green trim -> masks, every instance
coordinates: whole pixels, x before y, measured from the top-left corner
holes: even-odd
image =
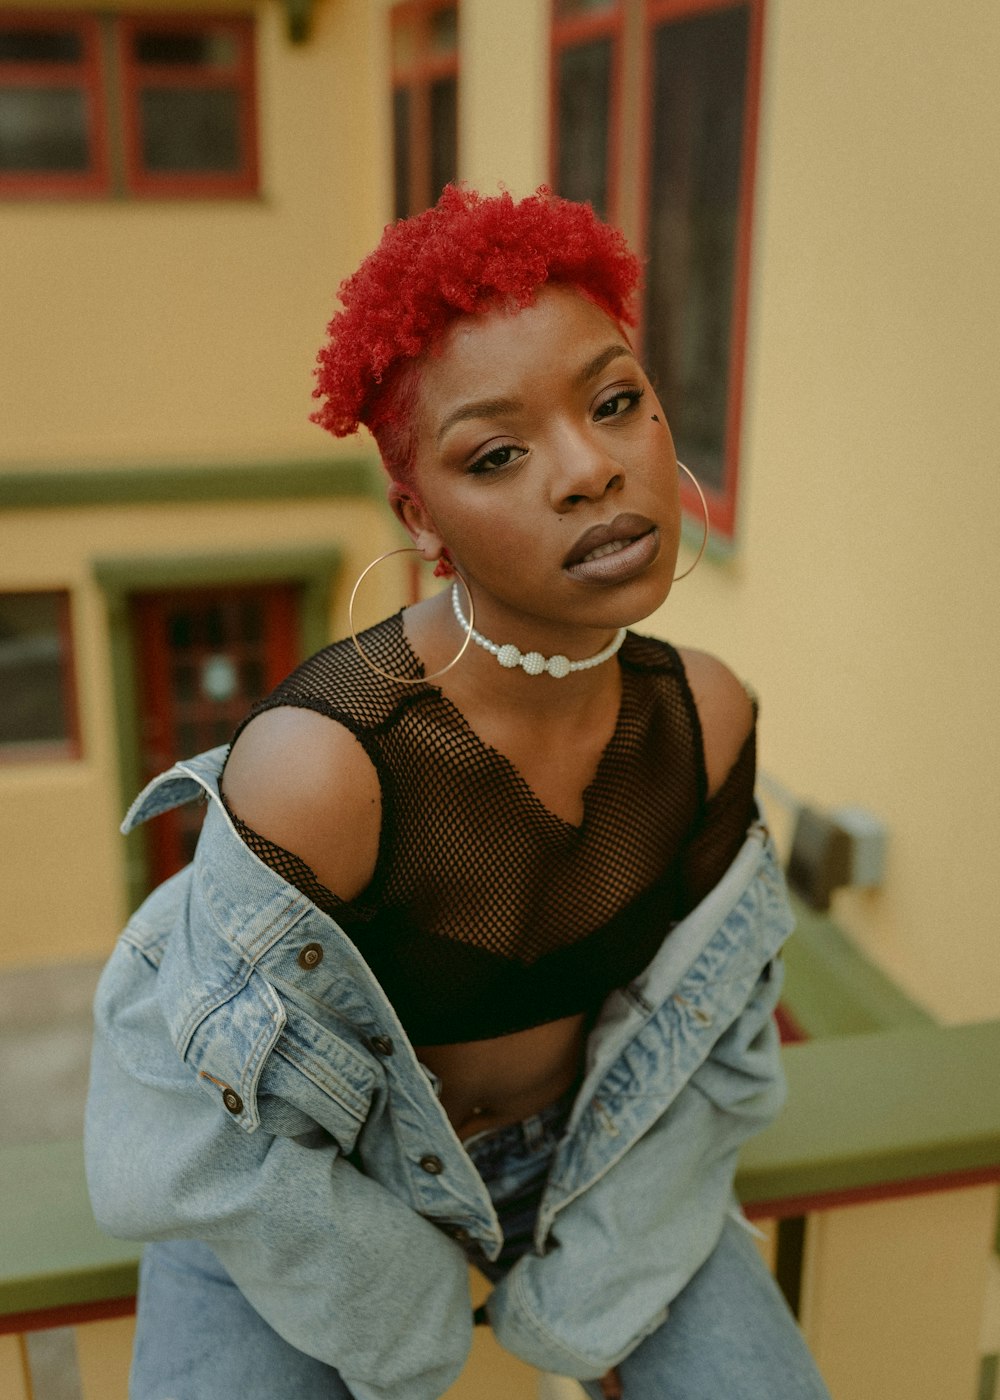
[[[841,1036],[785,1047],[783,1058],[789,1089],[787,1107],[775,1123],[744,1147],[736,1186],[744,1203],[780,1202],[982,1171],[1000,1171],[1000,1031],[1000,1020],[968,1026],[948,1027],[932,1026],[853,1036]]]
[[[787,977],[782,1000],[803,1030],[813,1038],[933,1025],[930,1014],[907,997],[876,965],[872,963],[827,915],[815,911],[793,896],[796,930],[783,951]]]
[[[802,1286],[804,1268],[807,1220],[805,1216],[793,1216],[777,1221],[774,1276],[794,1317],[800,1318]]]
[[[0,1269],[0,1315],[131,1296],[136,1291],[139,1245],[107,1238],[94,1223],[85,1184],[82,1142],[71,1141],[5,1147],[0,1152],[4,1185],[1,1234],[4,1241]]]
[[[203,468],[154,466],[121,469],[5,471],[0,476],[0,510],[161,504],[166,503],[194,504],[220,500],[235,501],[357,496],[384,498],[386,476],[373,458],[332,458],[325,461],[209,466]]]
[[[1000,1388],[997,1383],[1000,1378],[1000,1355],[993,1353],[982,1356],[981,1361],[977,1400],[1000,1400]]]
[[[333,583],[342,563],[342,550],[336,546],[307,546],[300,548],[208,555],[132,556],[94,560],[93,573],[107,600],[121,808],[123,815],[141,786],[137,669],[129,610],[130,597],[136,593],[187,587],[203,587],[284,581],[299,584],[303,591],[300,615],[299,653],[304,657],[321,648],[329,638],[329,607]],[[149,879],[145,832],[140,828],[126,836],[126,885],[129,910],[136,908],[149,890]]]

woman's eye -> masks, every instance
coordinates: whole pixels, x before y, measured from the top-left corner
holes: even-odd
[[[524,449],[511,445],[503,445],[487,452],[471,463],[469,471],[473,473],[484,473],[502,468],[511,464],[518,456],[523,455]]]
[[[636,405],[642,397],[642,389],[630,389],[617,392],[600,404],[596,409],[595,418],[599,420],[614,418],[623,414]]]

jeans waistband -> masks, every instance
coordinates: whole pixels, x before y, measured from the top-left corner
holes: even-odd
[[[482,1177],[487,1182],[501,1171],[509,1167],[512,1158],[550,1153],[563,1134],[576,1093],[576,1085],[558,1099],[535,1114],[517,1122],[471,1135],[463,1141],[463,1146]]]

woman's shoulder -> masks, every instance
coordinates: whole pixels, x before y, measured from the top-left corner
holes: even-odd
[[[712,796],[721,788],[755,729],[756,703],[747,687],[724,662],[712,654],[693,648],[677,648],[698,715],[702,733],[708,796]]]
[[[369,884],[376,864],[381,823],[381,791],[376,769],[355,734],[341,723],[311,709],[285,705],[264,710],[253,717],[239,733],[228,757],[222,779],[223,796],[232,813],[258,836],[305,861],[324,885],[342,900],[352,900]]]

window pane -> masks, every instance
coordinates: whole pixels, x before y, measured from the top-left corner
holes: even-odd
[[[590,201],[601,216],[607,216],[607,168],[612,48],[610,38],[562,50],[559,56],[558,75],[558,165],[556,176],[558,193],[571,200]]]
[[[604,12],[612,12],[616,10],[619,0],[557,0],[556,12],[558,17],[585,15]]]
[[[431,200],[435,202],[445,184],[456,179],[457,167],[457,82],[454,76],[437,80],[431,84],[430,94],[431,116]]]
[[[393,94],[393,160],[394,182],[394,218],[407,218],[409,211],[410,147],[410,92],[406,89],[396,89]]]
[[[79,172],[88,170],[90,166],[85,98],[83,92],[74,88],[49,88],[9,87],[0,89],[0,172]]]
[[[429,28],[430,48],[434,55],[450,54],[457,51],[458,37],[458,25],[457,8],[449,7],[438,11],[431,15]]]
[[[0,20],[0,62],[31,64],[63,64],[80,62],[83,56],[82,36],[74,30],[61,29],[5,28]]]
[[[654,136],[650,180],[649,272],[647,281],[646,350],[680,455],[707,485],[720,489],[723,485],[730,364],[730,332],[739,201],[749,14],[743,6],[663,25],[654,38]]]
[[[217,32],[173,31],[157,30],[139,31],[135,36],[134,49],[136,61],[142,64],[167,65],[190,67],[234,67],[238,57],[238,44],[234,34]]]
[[[189,172],[238,172],[242,165],[239,118],[239,94],[235,89],[161,88],[145,87],[139,94],[142,160],[145,169],[152,173]]]
[[[0,595],[0,693],[4,697],[0,709],[0,746],[62,742],[69,740],[69,701],[66,692],[62,615],[65,604],[64,596],[56,594],[25,594],[21,595]]]

